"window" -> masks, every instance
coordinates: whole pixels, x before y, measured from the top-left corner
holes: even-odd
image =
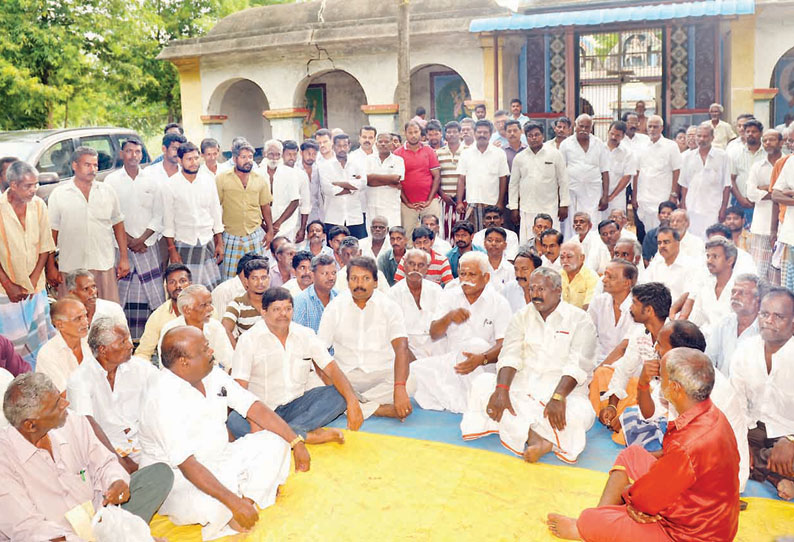
[[[111,141],[108,136],[90,136],[81,138],[81,145],[95,149],[98,154],[98,169],[101,171],[112,169],[114,164],[114,156],[115,152]]]
[[[55,144],[45,151],[36,165],[36,169],[41,173],[57,173],[62,181],[73,176],[73,171],[71,167],[71,156],[74,150],[72,139],[66,139]]]

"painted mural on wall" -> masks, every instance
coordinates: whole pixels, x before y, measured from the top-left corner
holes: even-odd
[[[784,124],[794,116],[794,54],[788,52],[787,55],[780,58],[776,65],[774,72],[772,86],[779,89],[777,96],[773,99],[774,111],[774,125]]]
[[[449,71],[445,72],[430,72],[431,107],[430,116],[439,120],[443,126],[447,122],[454,120],[458,121],[471,116],[472,112],[466,107],[465,102],[471,98],[468,88],[462,78],[456,72]]]
[[[328,127],[328,119],[327,102],[326,85],[324,84],[313,84],[308,86],[305,95],[305,107],[309,111],[302,124],[303,134],[305,139],[311,138],[317,130]]]

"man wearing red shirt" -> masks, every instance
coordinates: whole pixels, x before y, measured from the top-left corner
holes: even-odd
[[[407,122],[405,128],[406,143],[393,153],[402,158],[405,165],[405,171],[401,194],[401,213],[402,225],[406,230],[406,235],[410,238],[415,227],[419,225],[419,216],[431,214],[441,218],[441,209],[438,193],[440,185],[440,165],[434,150],[421,142],[421,126],[414,120]]]
[[[679,416],[668,425],[659,459],[639,446],[631,446],[619,454],[609,477],[597,508],[586,509],[577,519],[549,513],[547,522],[551,533],[560,538],[590,542],[623,541],[663,542],[732,541],[737,533],[739,509],[739,457],[735,438],[729,422],[709,398],[714,382],[714,367],[708,357],[700,351],[689,348],[674,348],[661,359],[661,390],[664,397],[674,405]]]

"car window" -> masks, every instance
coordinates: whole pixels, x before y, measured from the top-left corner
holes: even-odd
[[[113,136],[116,141],[118,147],[120,150],[125,142],[132,138],[142,141],[137,135],[131,134],[120,134]],[[142,166],[151,162],[151,159],[146,148],[145,144],[143,144],[142,149],[142,157],[141,164]],[[119,153],[119,155],[116,161],[115,167],[119,168],[123,166],[123,162]]]
[[[114,156],[115,152],[109,136],[88,136],[81,138],[81,145],[92,148],[98,152],[98,169],[101,171],[112,169],[114,165]]]
[[[71,165],[71,157],[74,150],[72,139],[67,139],[54,144],[43,153],[35,167],[41,173],[54,173],[58,174],[60,179],[65,179],[73,176],[73,171]]]

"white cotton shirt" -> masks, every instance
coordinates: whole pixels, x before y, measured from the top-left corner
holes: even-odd
[[[787,206],[783,222],[779,226],[778,237],[778,241],[790,246],[794,246],[794,206]],[[790,159],[785,162],[782,168],[779,176],[773,188],[774,190],[785,191],[794,190],[794,159]]]
[[[656,142],[649,141],[638,154],[637,158],[638,170],[638,178],[637,199],[640,206],[656,210],[660,202],[669,200],[672,189],[673,172],[682,168],[682,158],[678,146],[674,141],[661,136]]]
[[[642,148],[650,144],[650,137],[647,135],[639,132],[635,132],[634,138],[629,138],[627,134],[621,143],[627,145],[630,151],[638,158],[640,152]]]
[[[446,334],[447,343],[450,351],[456,350],[458,346],[469,342],[473,339],[480,339],[492,347],[498,340],[504,338],[512,313],[506,299],[489,282],[475,302],[471,305],[460,286],[445,289],[435,312],[434,320],[440,319],[453,310],[461,308],[466,309],[471,314],[467,320],[459,324],[452,322],[447,329]]]
[[[213,306],[215,310],[215,315],[222,317],[232,300],[245,294],[246,290],[239,275],[226,280],[217,286],[211,293]]]
[[[131,178],[124,167],[111,173],[104,179],[104,183],[113,188],[117,195],[124,220],[125,231],[132,237],[137,238],[144,234],[147,229],[155,233],[146,239],[145,245],[150,248],[160,239],[162,230],[162,197],[160,193],[161,184],[155,175],[146,175],[148,170],[140,170],[135,179]]]
[[[726,377],[730,377],[730,365],[731,359],[738,346],[745,340],[759,335],[759,327],[757,318],[738,336],[738,316],[732,311],[713,326],[711,333],[707,339],[706,355],[711,359],[717,369]]]
[[[528,304],[524,296],[524,291],[516,279],[515,280],[505,285],[501,293],[503,297],[507,300],[513,314],[524,308]]]
[[[504,227],[507,236],[506,241],[506,246],[504,254],[507,259],[511,261],[515,259],[520,245],[519,242],[518,235],[513,231]],[[485,232],[486,228],[475,233],[472,239],[472,244],[477,246],[484,247]],[[447,254],[441,252],[439,254]]]
[[[122,308],[118,303],[111,301],[97,298],[95,312],[91,323],[91,327],[97,321],[102,318],[109,318],[116,324],[128,329],[128,324],[125,313]]]
[[[699,288],[691,293],[694,297],[694,304],[689,319],[703,330],[705,335],[709,336],[712,327],[723,318],[732,312],[731,305],[731,291],[733,287],[735,278],[737,275],[735,270],[717,298],[715,290],[717,279],[715,275],[709,274],[701,283]]]
[[[617,187],[621,179],[627,175],[634,176],[637,171],[637,166],[636,157],[625,143],[625,138],[624,141],[612,150],[607,145],[609,177],[609,186],[608,195],[612,193]],[[622,194],[617,196],[617,199],[623,198]]]
[[[556,218],[558,207],[566,207],[570,204],[569,181],[568,173],[563,155],[555,148],[543,146],[536,154],[529,147],[517,154],[514,158],[508,188],[508,208],[512,210],[519,209],[527,213],[536,212],[546,212]]]
[[[527,393],[540,402],[549,400],[563,376],[571,376],[578,383],[571,393],[586,397],[588,384],[594,368],[597,338],[593,323],[584,311],[561,300],[558,306],[544,321],[533,304],[529,304],[513,316],[507,329],[497,365],[497,373],[504,367],[514,367],[517,371],[510,390],[520,393]]]
[[[608,248],[603,242],[596,229],[592,228],[586,235],[584,240],[580,242],[578,234],[575,234],[572,240],[579,243],[585,256],[585,264],[600,275],[603,274],[607,265],[612,259]]]
[[[271,188],[273,200],[272,205],[272,220],[277,220],[290,204],[294,201],[298,201],[298,206],[286,221],[282,223],[280,228],[279,233],[287,236],[290,240],[294,239],[295,231],[299,225],[300,208],[300,200],[301,196],[300,192],[301,184],[304,180],[300,175],[300,171],[281,163],[276,169],[273,178]]]
[[[320,161],[318,156],[318,167],[321,191],[325,202],[325,222],[337,225],[358,225],[364,223],[363,209],[359,192],[366,188],[366,172],[364,161],[348,158],[344,168],[336,158]],[[359,189],[351,194],[337,195],[343,191],[341,187],[331,184],[335,182],[347,182]]]
[[[628,343],[624,355],[612,364],[614,370],[606,392],[602,396],[603,401],[614,395],[620,399],[627,398],[626,389],[630,378],[640,376],[644,361],[659,359],[654,347],[654,341],[651,335],[644,326],[639,324],[630,328],[627,335]]]
[[[730,381],[741,400],[748,428],[755,428],[758,421],[765,423],[767,438],[771,439],[794,434],[794,389],[791,384],[794,380],[794,339],[789,339],[782,348],[771,356],[771,371],[767,372],[764,350],[764,342],[760,335],[748,339],[739,345],[733,355],[730,364]]]
[[[300,200],[298,210],[301,215],[309,215],[312,209],[312,204],[310,182],[309,177],[305,170],[297,164],[293,167],[297,173],[297,175],[300,179],[299,188]]]
[[[568,172],[570,187],[575,188],[579,186],[595,184],[602,185],[602,172],[609,172],[609,151],[605,144],[598,137],[590,135],[587,153],[584,151],[575,134],[565,139],[560,145],[559,150],[565,160]]]
[[[219,320],[211,318],[203,326],[203,334],[207,340],[210,348],[214,351],[214,358],[216,365],[227,371],[231,368],[233,349],[225,329]],[[161,351],[161,347],[163,338],[167,331],[173,328],[186,325],[184,315],[180,316],[164,324],[161,331],[157,347],[158,355],[162,360]]]
[[[366,186],[368,210],[369,214],[375,212],[384,216],[388,221],[390,227],[400,225],[401,221],[400,195],[401,191],[399,187],[389,186]],[[404,181],[405,171],[404,160],[391,152],[385,160],[381,161],[378,151],[365,157],[365,165],[367,174],[380,175],[399,175],[400,181]],[[375,216],[369,216],[371,220]]]
[[[673,302],[686,292],[695,292],[704,278],[703,264],[680,253],[669,267],[662,257],[655,258],[651,261],[642,278],[643,283],[660,282],[670,289]]]
[[[56,332],[54,336],[42,346],[37,355],[36,372],[44,373],[50,378],[59,392],[66,390],[69,377],[80,365],[60,333]],[[81,343],[83,361],[93,357],[86,338],[82,338]]]
[[[222,218],[222,211],[214,178],[199,173],[192,183],[180,172],[171,177],[161,188],[163,200],[163,236],[171,238],[188,245],[206,245],[212,239],[214,234],[222,233],[224,229]]]
[[[144,391],[148,388],[152,379],[159,377],[160,373],[152,364],[137,357],[132,358],[117,367],[113,390],[109,384],[106,371],[93,357],[83,361],[69,378],[66,390],[70,410],[78,414],[93,417],[104,431],[117,453],[123,456],[137,454],[140,450],[138,438],[139,419]]]
[[[104,271],[112,268],[115,263],[114,235],[113,226],[125,220],[115,190],[101,182],[91,182],[88,201],[73,180],[55,187],[48,200],[49,215],[51,228],[58,232],[57,248],[59,252],[58,263],[60,271],[64,273],[83,268]]]
[[[234,379],[248,381],[248,390],[272,410],[303,396],[309,387],[309,379],[313,361],[320,369],[324,369],[334,360],[312,330],[294,322],[290,323],[287,339],[284,345],[271,331],[262,319],[239,337],[233,358],[231,375]]]
[[[389,291],[389,297],[400,307],[406,327],[409,344],[416,357],[426,357],[432,355],[431,350],[434,343],[430,337],[430,325],[434,319],[436,309],[440,304],[444,291],[440,285],[423,278],[420,294],[420,300],[421,310],[417,305],[405,278],[395,283]]]
[[[465,182],[465,198],[468,203],[475,204],[495,205],[499,203],[499,179],[510,175],[506,154],[502,149],[490,144],[486,148],[484,152],[480,151],[475,144],[462,151],[458,167],[458,173],[466,177]]]
[[[771,223],[773,208],[773,202],[769,199],[762,199],[771,193],[767,190],[759,190],[758,186],[769,186],[770,182],[773,165],[767,158],[763,160],[756,162],[751,167],[747,181],[747,198],[754,203],[754,210],[753,219],[750,228],[751,234],[768,236],[771,235]]]
[[[736,175],[736,185],[739,191],[743,195],[747,196],[747,182],[751,168],[755,163],[766,160],[768,154],[763,150],[763,145],[759,146],[758,150],[753,152],[748,149],[746,143],[739,147],[735,148],[729,153],[732,163],[731,175]]]
[[[594,296],[589,304],[587,312],[594,324],[598,339],[596,355],[596,361],[599,365],[618,344],[626,338],[628,334],[637,324],[633,319],[629,310],[633,299],[630,293],[619,306],[619,317],[616,323],[613,307],[613,296],[607,293],[601,293]]]
[[[334,347],[334,357],[342,370],[346,373],[355,369],[368,373],[392,369],[394,365],[395,355],[391,342],[399,338],[407,338],[406,326],[399,306],[383,292],[375,290],[363,309],[359,308],[354,302],[351,294],[349,290],[340,293],[327,305],[323,313],[318,332],[318,336],[327,348]]]
[[[505,253],[499,265],[495,270],[489,263],[489,274],[490,276],[489,285],[494,288],[497,292],[501,293],[507,284],[515,282],[515,271],[513,266],[507,258]]]
[[[730,172],[731,168],[730,159],[724,150],[711,146],[704,162],[698,149],[687,154],[683,160],[679,181],[679,185],[687,188],[686,205],[691,223],[690,232],[704,239],[706,228],[717,222],[725,188],[729,188],[731,184]]]

